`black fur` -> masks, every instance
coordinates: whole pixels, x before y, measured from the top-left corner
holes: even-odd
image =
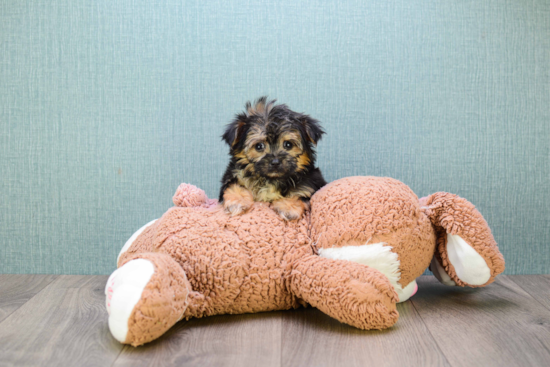
[[[256,101],[254,107],[249,101],[246,105],[246,111],[236,115],[233,121],[227,125],[222,138],[230,147],[230,161],[221,181],[222,185],[218,201],[223,202],[223,194],[229,186],[238,182],[237,173],[241,172],[245,177],[256,178],[261,182],[275,185],[282,196],[286,197],[301,188],[309,188],[312,193],[308,196],[299,196],[301,200],[308,202],[312,194],[326,184],[321,172],[315,165],[316,157],[315,146],[325,132],[323,130],[318,121],[305,114],[295,112],[283,104],[275,105],[275,101],[268,101],[266,97],[262,97]],[[248,134],[255,125],[261,126],[266,136],[266,141],[270,144],[278,141],[280,135],[288,131],[298,132],[301,138],[302,149],[309,159],[309,163],[303,166],[297,171],[297,160],[282,153],[285,170],[280,177],[269,177],[266,173],[265,160],[253,163],[254,172],[245,171],[247,164],[240,163],[236,155],[243,152]]]

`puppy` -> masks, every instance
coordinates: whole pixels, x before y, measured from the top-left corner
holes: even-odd
[[[275,105],[275,100],[267,101],[267,97],[261,97],[253,105],[249,102],[245,105],[246,111],[237,115],[233,121],[227,126],[222,138],[229,146],[231,159],[223,177],[219,200],[230,215],[238,215],[247,211],[255,201],[269,202],[282,218],[288,221],[298,219],[309,206],[310,197],[326,183],[319,169],[315,167],[316,154],[314,148],[324,133],[318,122],[310,116],[292,111],[284,104]]]

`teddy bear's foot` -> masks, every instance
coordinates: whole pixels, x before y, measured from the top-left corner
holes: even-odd
[[[415,279],[406,286],[402,288],[398,287],[394,287],[397,294],[400,300],[396,303],[401,303],[406,301],[415,294],[418,290],[418,286]]]
[[[106,298],[106,306],[109,317],[109,328],[112,334],[119,342],[125,343],[128,332],[128,321],[134,308],[140,299],[144,289],[154,272],[154,266],[150,261],[142,259],[137,259],[127,263],[122,267],[116,270],[112,273],[107,282],[105,290]]]
[[[189,304],[187,299],[191,289],[184,272],[177,262],[167,255],[156,253],[141,253],[133,256],[110,276],[105,289],[107,310],[109,314],[109,328],[113,336],[121,343],[137,346],[158,338],[177,322],[181,319]]]
[[[397,295],[393,286],[385,275],[373,268],[353,262],[326,258],[312,255],[298,261],[294,266],[291,277],[291,289],[296,296],[330,316],[340,321],[361,329],[384,329],[393,325],[397,320],[399,315],[396,309]]]

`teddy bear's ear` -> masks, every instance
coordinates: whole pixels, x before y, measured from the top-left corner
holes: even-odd
[[[419,200],[421,208],[428,217],[435,228],[437,239],[436,252],[431,265],[432,271],[439,281],[446,285],[472,286],[479,287],[492,283],[497,275],[503,272],[505,267],[505,261],[487,223],[481,214],[472,203],[454,194],[439,192]],[[446,264],[445,269],[442,264]]]
[[[317,120],[307,115],[302,115],[300,120],[304,129],[308,140],[316,146],[317,143],[325,132],[321,127]]]
[[[243,114],[238,114],[235,118],[231,123],[226,126],[226,130],[222,136],[222,140],[223,140],[231,147],[235,147],[244,135],[244,132],[246,124],[244,121],[247,117]]]

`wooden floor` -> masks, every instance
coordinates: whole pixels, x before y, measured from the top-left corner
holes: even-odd
[[[183,366],[472,366],[550,366],[550,275],[524,276],[500,276],[496,282],[483,289],[465,289],[443,286],[430,276],[419,278],[419,291],[412,299],[398,306],[400,319],[393,328],[383,331],[363,331],[341,324],[313,308],[257,314],[218,316],[179,323],[159,340],[138,348],[121,345],[113,339],[108,329],[105,307],[104,286],[108,276],[0,275],[0,366]]]

